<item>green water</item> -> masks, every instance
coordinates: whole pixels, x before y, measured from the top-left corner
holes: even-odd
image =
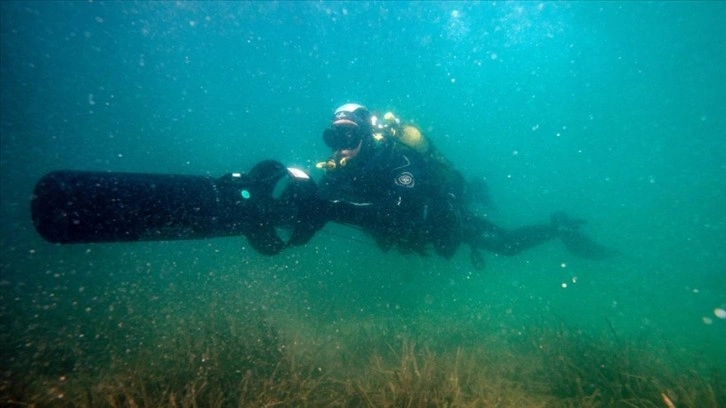
[[[0,4],[0,195],[0,342],[4,389],[20,378],[113,372],[124,358],[131,360],[167,347],[176,330],[188,331],[212,315],[228,323],[264,316],[291,336],[314,342],[335,335],[339,328],[366,324],[425,340],[441,350],[486,347],[485,336],[512,343],[534,331],[563,325],[588,338],[649,339],[663,347],[681,368],[726,367],[726,322],[716,311],[726,308],[726,78],[726,4],[719,2],[158,2],[9,2]],[[353,100],[381,113],[390,110],[419,126],[467,177],[487,177],[493,200],[488,217],[505,228],[542,221],[559,209],[588,220],[586,233],[623,253],[603,262],[574,258],[557,241],[508,259],[487,254],[487,269],[474,271],[464,248],[451,260],[380,252],[369,238],[345,227],[329,225],[306,245],[269,258],[254,253],[242,236],[193,241],[55,246],[40,239],[30,223],[29,202],[35,182],[48,171],[59,169],[213,175],[249,170],[257,161],[273,158],[320,175],[313,165],[330,154],[320,138],[334,107]],[[179,362],[170,357],[168,372]]]

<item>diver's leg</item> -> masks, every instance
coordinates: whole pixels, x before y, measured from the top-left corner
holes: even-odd
[[[484,249],[505,255],[514,255],[522,251],[550,240],[557,236],[556,229],[549,225],[540,225],[524,227],[510,231],[497,226],[489,221],[470,215],[465,220],[463,227],[462,241],[470,245],[471,251],[471,261],[474,268],[482,271],[486,265],[485,260],[479,249]]]
[[[617,254],[616,251],[598,244],[579,231],[580,225],[584,224],[584,221],[567,217],[564,213],[554,213],[549,224],[544,224],[521,227],[513,230],[507,230],[497,226],[488,221],[472,216],[468,217],[465,223],[464,241],[470,244],[474,248],[486,249],[504,255],[513,255],[556,238],[560,238],[570,253],[580,257],[594,259],[602,259]]]
[[[505,255],[513,255],[551,240],[558,237],[558,231],[550,224],[534,225],[521,227],[513,230],[508,230],[497,226],[488,221],[473,217],[468,223],[469,230],[465,236],[465,241],[475,248],[485,249],[497,253]]]

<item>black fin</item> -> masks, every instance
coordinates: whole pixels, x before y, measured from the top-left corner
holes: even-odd
[[[598,260],[606,259],[619,254],[619,251],[599,244],[594,241],[579,231],[568,231],[560,234],[560,237],[563,243],[569,252],[574,255],[582,258]]]
[[[481,270],[485,269],[486,265],[485,259],[481,253],[478,249],[472,246],[471,249],[471,254],[470,254],[472,265],[476,270]]]

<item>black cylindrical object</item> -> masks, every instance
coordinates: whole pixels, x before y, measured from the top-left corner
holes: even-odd
[[[240,192],[251,187],[251,182],[243,180],[224,182],[208,177],[200,176],[68,171],[57,171],[45,175],[36,185],[31,205],[33,223],[42,237],[53,243],[72,243],[179,239],[189,239],[225,235],[241,234],[256,215],[253,207],[249,206],[249,198],[245,199]]]
[[[58,171],[47,174],[36,184],[31,204],[32,221],[39,234],[48,241],[62,244],[100,242],[194,239],[233,235],[246,235],[254,249],[270,256],[290,245],[300,245],[308,241],[324,222],[314,205],[315,184],[304,172],[286,168],[276,161],[263,161],[253,168],[249,175],[241,173],[229,174],[217,179],[202,176],[72,171]],[[281,239],[276,230],[281,227],[292,231],[288,240]],[[274,197],[275,190],[283,179],[288,180],[280,197]]]

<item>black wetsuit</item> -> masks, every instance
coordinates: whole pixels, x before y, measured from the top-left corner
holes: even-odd
[[[361,151],[360,155],[345,165],[327,171],[320,184],[319,197],[330,205],[330,215],[333,221],[360,226],[374,237],[378,245],[385,250],[395,246],[399,249],[424,254],[430,244],[439,255],[449,258],[454,254],[461,243],[503,254],[511,255],[557,236],[556,229],[549,224],[524,227],[510,232],[474,215],[463,204],[464,180],[459,173],[452,169],[456,176],[441,177],[441,164],[432,162],[413,150],[395,142],[368,142]]]
[[[424,253],[428,244],[433,244],[439,253],[448,257],[457,249],[446,246],[459,245],[457,213],[452,211],[444,226],[439,213],[447,201],[453,201],[453,197],[448,198],[445,190],[435,185],[430,169],[420,154],[395,142],[371,142],[361,150],[361,155],[345,165],[328,171],[321,181],[319,193],[321,199],[330,204],[333,221],[360,226],[374,237],[378,245],[384,250],[395,246],[404,251]]]

